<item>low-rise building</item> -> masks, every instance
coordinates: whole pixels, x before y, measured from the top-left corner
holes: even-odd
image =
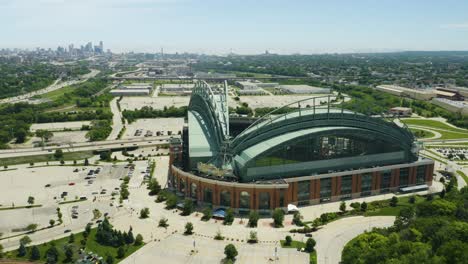
[[[296,94],[327,94],[331,93],[331,89],[329,88],[318,87],[307,85],[280,85],[280,89],[284,92]]]
[[[148,89],[114,89],[110,91],[110,94],[114,96],[146,96],[150,95],[150,90]]]
[[[415,89],[394,85],[380,85],[376,87],[376,91],[377,90],[398,96],[407,97],[420,100],[426,100],[424,101],[430,100],[435,97],[436,97],[436,94],[434,90],[430,89]]]
[[[408,117],[412,115],[412,109],[407,107],[394,107],[389,110],[390,114],[391,114],[402,117]]]
[[[162,84],[160,90],[160,92],[165,94],[184,95],[189,95],[192,93],[192,89],[194,86],[194,84],[192,83],[190,84]]]
[[[444,98],[433,98],[431,102],[434,104],[439,106],[451,112],[458,113],[462,114],[464,116],[468,116],[468,103],[460,101],[454,101]]]

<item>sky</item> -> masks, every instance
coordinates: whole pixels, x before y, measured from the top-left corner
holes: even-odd
[[[90,41],[96,44],[102,39],[105,47],[115,52],[159,52],[163,47],[165,52],[190,52],[210,54],[226,54],[230,52],[241,54],[258,54],[267,51],[283,54],[299,53],[304,54],[364,52],[381,52],[411,50],[468,50],[468,0],[460,0],[297,0],[282,1],[270,0],[72,0],[0,0],[0,48],[54,48],[72,43],[76,46],[83,45]]]

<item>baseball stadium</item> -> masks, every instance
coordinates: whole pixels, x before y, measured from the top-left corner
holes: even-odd
[[[179,195],[193,200],[200,205],[221,208],[233,208],[239,212],[252,210],[269,211],[278,208],[286,208],[290,204],[299,206],[362,197],[390,192],[403,192],[427,189],[432,183],[434,164],[432,160],[418,156],[418,146],[412,134],[404,124],[397,124],[390,118],[383,115],[368,115],[347,110],[344,103],[346,97],[333,95],[309,98],[279,108],[259,118],[237,117],[229,115],[227,83],[213,87],[203,81],[198,81],[193,89],[181,139],[174,139],[171,144],[169,187]]]

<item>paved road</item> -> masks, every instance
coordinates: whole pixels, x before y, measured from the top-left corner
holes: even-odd
[[[54,83],[47,87],[42,89],[25,94],[0,100],[0,104],[5,103],[15,103],[25,101],[27,101],[32,97],[36,95],[40,95],[60,89],[66,86],[68,86],[84,82],[91,78],[95,76],[101,71],[92,69],[90,73],[80,76],[78,80],[67,81],[65,82],[60,82],[60,79],[57,79]]]
[[[176,136],[161,136],[157,137],[149,137],[132,139],[120,140],[113,140],[98,142],[93,142],[77,143],[70,145],[66,144],[59,146],[46,147],[42,149],[36,148],[26,148],[16,149],[0,150],[0,159],[9,157],[28,156],[40,155],[49,154],[53,151],[57,149],[61,149],[65,152],[91,151],[96,150],[105,150],[128,147],[146,147],[167,144],[169,139],[172,137],[178,137]]]
[[[317,260],[318,264],[338,264],[341,260],[341,255],[345,245],[351,240],[360,234],[364,233],[366,230],[370,230],[375,227],[388,227],[393,225],[395,217],[391,216],[386,216],[366,217],[359,216],[355,217],[351,217],[332,222],[312,235],[317,242],[316,248],[317,252]]]
[[[113,118],[112,131],[108,137],[107,140],[110,140],[117,139],[119,133],[123,127],[122,120],[122,115],[120,111],[119,110],[117,102],[118,98],[117,97],[112,100],[111,99],[110,105],[111,111],[113,115]]]

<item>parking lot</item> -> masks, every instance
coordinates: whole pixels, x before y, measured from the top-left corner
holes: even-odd
[[[57,220],[56,208],[60,206],[65,224],[71,224],[78,222],[84,225],[95,217],[92,211],[97,208],[103,213],[115,210],[118,202],[119,187],[121,183],[120,179],[126,176],[134,176],[131,169],[123,165],[109,165],[81,167],[56,166],[31,168],[21,167],[16,170],[0,172],[0,207],[25,206],[29,196],[34,197],[34,204],[42,207],[7,210],[0,210],[0,232],[7,236],[15,233],[12,229],[23,228],[32,223],[37,224],[39,228],[48,226],[50,218]],[[76,200],[81,202],[65,203]],[[112,198],[113,193],[116,198]]]
[[[124,139],[153,136],[174,135],[176,135],[182,130],[184,122],[184,118],[155,118],[153,119],[139,119],[132,123],[128,124],[125,132],[122,138]]]

